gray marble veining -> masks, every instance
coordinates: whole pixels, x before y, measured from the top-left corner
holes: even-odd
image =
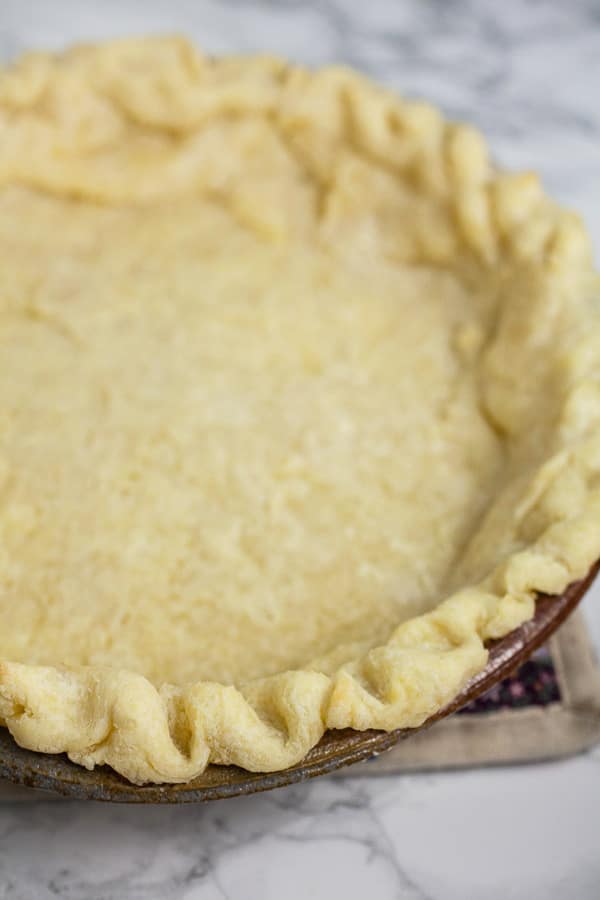
[[[10,801],[0,787],[0,900],[138,900],[232,900],[358,897],[452,900],[465,897],[546,900],[593,900],[600,895],[600,748],[585,756],[552,765],[399,778],[322,780],[260,796],[197,807],[141,809],[38,799],[34,802]],[[0,58],[10,59],[26,48],[58,48],[75,41],[149,32],[185,32],[210,52],[270,50],[313,65],[334,61],[352,64],[409,96],[423,96],[440,105],[449,116],[471,121],[483,128],[501,165],[540,170],[549,189],[563,202],[580,210],[589,225],[600,257],[600,2],[591,0],[566,3],[474,0],[206,0],[102,0],[0,0]],[[584,602],[596,643],[600,647],[600,588]]]
[[[544,766],[401,778],[324,780],[238,801],[223,801],[199,807],[145,809],[53,801],[5,806],[0,813],[0,896],[8,898],[57,898],[179,900],[183,898],[316,898],[377,896],[410,900],[475,897],[487,900],[504,897],[562,900],[567,883],[570,898],[593,900],[600,882],[600,861],[597,855],[599,761],[592,756]]]

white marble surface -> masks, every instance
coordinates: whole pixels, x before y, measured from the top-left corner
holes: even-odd
[[[600,748],[588,755],[551,765],[376,779],[325,779],[265,795],[189,808],[130,808],[45,800],[21,803],[0,799],[0,898],[16,900],[146,898],[160,900],[347,897],[513,900],[593,900],[600,897]],[[210,51],[272,50],[315,65],[343,59],[410,95],[424,95],[441,105],[449,115],[474,121],[485,130],[502,165],[536,168],[554,195],[583,212],[600,252],[600,6],[599,0],[573,0],[569,3],[472,0],[411,0],[264,0],[255,2],[204,0],[0,0],[0,56],[8,57],[27,47],[59,47],[71,41],[129,33],[184,31]],[[600,649],[600,592],[598,588],[584,603],[596,643]]]

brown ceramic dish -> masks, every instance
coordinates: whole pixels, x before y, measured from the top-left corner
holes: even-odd
[[[559,597],[537,596],[535,617],[501,639],[491,644],[488,665],[472,679],[452,702],[433,716],[418,729],[401,729],[388,733],[376,731],[329,731],[312,751],[298,764],[285,770],[271,773],[250,773],[233,766],[210,766],[201,776],[185,784],[135,786],[104,766],[89,772],[72,763],[64,756],[43,755],[18,747],[5,729],[0,730],[0,776],[14,783],[55,792],[71,798],[130,803],[188,803],[242,796],[304,781],[376,755],[454,712],[486,691],[516,668],[552,634],[577,605],[590,586],[600,567],[597,562],[586,578],[572,584]]]

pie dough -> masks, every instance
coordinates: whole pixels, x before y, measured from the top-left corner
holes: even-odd
[[[84,767],[107,764],[135,783],[187,781],[212,762],[268,772],[297,763],[328,728],[389,729],[417,726],[448,701],[486,661],[485,641],[505,634],[532,616],[536,591],[559,593],[600,557],[600,344],[598,296],[588,237],[578,218],[546,199],[534,174],[497,174],[480,135],[470,127],[447,123],[431,105],[404,101],[345,68],[308,71],[273,58],[208,59],[180,39],[149,39],[75,48],[60,56],[29,54],[0,74],[0,720],[22,746],[49,753],[64,752]]]

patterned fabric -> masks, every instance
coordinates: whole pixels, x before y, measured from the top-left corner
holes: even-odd
[[[519,669],[515,675],[505,679],[493,687],[487,692],[461,709],[458,714],[474,714],[489,713],[508,708],[521,708],[529,706],[544,706],[561,701],[560,690],[551,654],[547,647],[542,647],[531,656]]]

